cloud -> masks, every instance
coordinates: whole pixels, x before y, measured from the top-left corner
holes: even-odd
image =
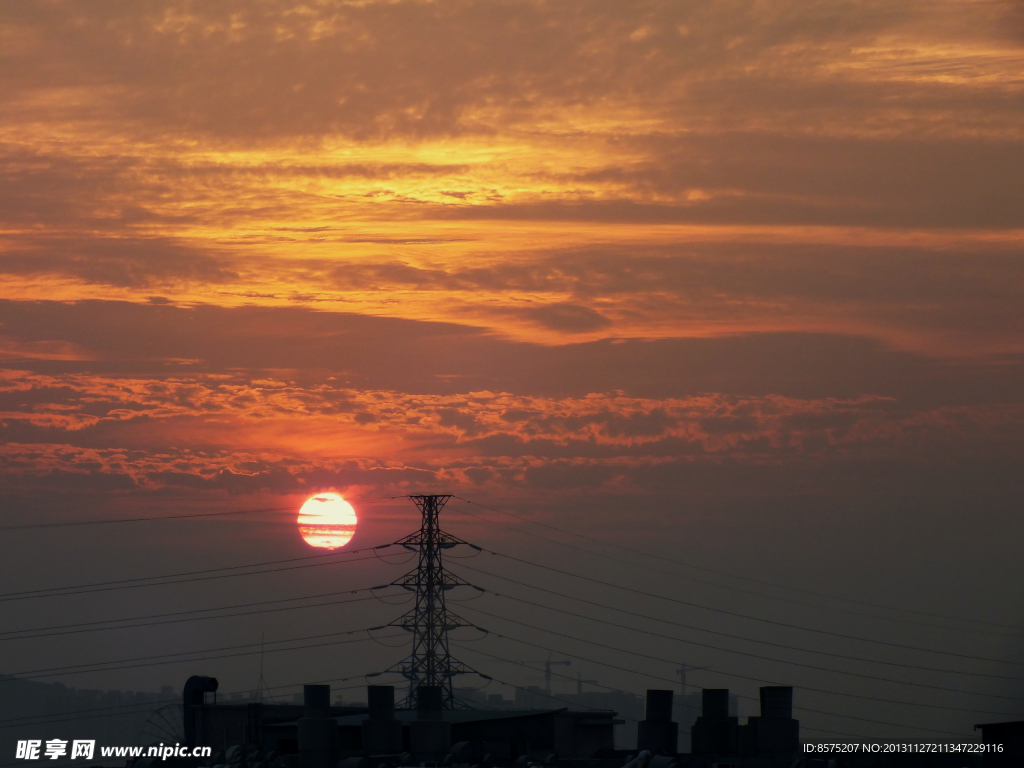
[[[657,339],[776,332],[843,334],[944,358],[998,357],[1021,352],[1021,275],[1014,254],[1024,238],[1021,135],[1020,18],[1012,4],[833,2],[717,2],[695,7],[657,0],[636,3],[428,2],[194,3],[178,1],[121,7],[67,3],[18,7],[1,22],[5,60],[0,79],[10,97],[0,138],[0,271],[8,278],[4,296],[24,300],[139,300],[140,290],[181,306],[294,306],[463,326],[463,332],[554,344],[608,338]]]
[[[216,284],[236,281],[240,275],[224,262],[231,260],[170,239],[42,237],[19,238],[18,247],[0,253],[0,273],[27,277],[42,276],[135,289],[151,289],[167,286],[175,288],[193,282]]]
[[[351,388],[327,381],[305,382],[236,373],[153,377],[105,377],[87,373],[52,375],[24,371],[5,374],[0,392],[0,431],[4,439],[0,470],[15,486],[35,486],[55,476],[127,491],[151,492],[164,488],[189,488],[199,492],[292,493],[311,486],[315,478],[344,470],[350,482],[370,471],[377,486],[403,482],[411,470],[438,481],[505,486],[569,487],[588,478],[620,484],[619,493],[634,488],[639,474],[656,465],[698,462],[784,466],[888,460],[917,463],[1018,455],[1024,413],[1019,404],[923,405],[889,396],[805,397],[708,393],[686,397],[641,398],[613,392],[557,397],[485,391],[433,394]]]
[[[428,394],[451,394],[470,391],[502,391],[541,396],[584,396],[591,392],[622,391],[638,397],[678,397],[708,392],[805,397],[848,397],[871,394],[912,398],[915,403],[964,404],[1017,401],[1021,371],[1019,355],[1007,353],[975,360],[945,359],[892,350],[874,340],[841,334],[751,332],[719,337],[602,340],[553,345],[502,338],[469,326],[286,307],[181,307],[165,304],[89,301],[69,302],[0,302],[0,322],[7,340],[23,349],[72,349],[81,363],[37,360],[28,369],[108,371],[112,374],[188,378],[194,375],[232,375],[241,370],[257,380],[284,370],[295,381],[323,382],[330,378],[357,388]]]
[[[572,333],[591,331],[603,328],[611,325],[611,321],[600,313],[590,308],[570,303],[555,303],[533,309],[524,310],[524,314],[547,328]]]
[[[655,115],[686,114],[674,104],[704,105],[713,91],[716,119],[741,98],[761,112],[771,99],[786,118],[812,101],[850,108],[852,77],[886,81],[894,58],[912,59],[915,52],[892,45],[873,71],[867,51],[884,39],[916,32],[922,43],[936,42],[955,34],[981,48],[1000,38],[999,23],[1013,11],[1010,4],[991,3],[982,14],[947,1],[939,12],[929,3],[784,3],[722,2],[695,8],[667,2],[538,4],[525,2],[496,4],[464,0],[443,5],[422,2],[366,3],[325,2],[295,8],[291,3],[141,3],[125,14],[120,8],[62,4],[59,14],[29,6],[9,15],[6,24],[15,78],[7,77],[23,110],[58,87],[75,94],[96,93],[84,101],[91,110],[162,127],[171,125],[226,136],[265,137],[343,132],[356,136],[395,134],[423,135],[493,129],[488,113],[499,112],[502,123],[535,122],[538,111],[599,104],[656,106]],[[32,71],[27,67],[49,51],[43,43],[58,41],[59,57]],[[827,64],[852,60],[860,65],[849,77]],[[818,86],[826,81],[833,96]]]

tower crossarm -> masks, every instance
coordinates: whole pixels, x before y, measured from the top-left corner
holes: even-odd
[[[445,570],[435,576],[434,583],[441,589],[446,591],[458,587],[468,587],[481,591],[485,591]],[[418,567],[394,581],[387,586],[399,586],[411,591],[426,584]]]

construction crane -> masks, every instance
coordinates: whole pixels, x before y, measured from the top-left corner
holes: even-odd
[[[578,673],[577,678],[577,696],[582,695],[583,691],[583,684],[596,684],[599,682],[596,680],[583,680],[581,675],[582,674]]]
[[[561,666],[567,667],[573,663],[566,659],[562,662],[552,662],[550,652],[547,658],[527,658],[517,662],[511,659],[500,659],[503,664],[513,664],[519,667],[526,667],[532,665],[544,665],[544,688],[551,694],[551,679],[554,675],[550,668]],[[584,680],[585,683],[593,683],[598,682],[595,680]]]
[[[692,671],[707,670],[711,667],[700,667],[690,666],[683,664],[680,669],[676,670],[676,674],[679,676],[680,682],[680,695],[685,695],[686,693],[687,678],[686,677],[687,671]]]
[[[523,660],[519,661],[507,660],[501,660],[505,663],[513,664],[522,666],[535,665],[543,665],[544,669],[545,688],[550,695],[552,691],[551,687],[553,674],[552,667],[558,665],[563,665],[568,666],[572,664],[570,660],[553,661],[549,655],[548,659],[544,660]],[[582,681],[585,682],[597,682],[595,681]]]
[[[552,674],[551,667],[558,665],[571,665],[571,660],[553,661],[549,658],[543,662],[545,671],[545,687],[548,693],[552,693]]]

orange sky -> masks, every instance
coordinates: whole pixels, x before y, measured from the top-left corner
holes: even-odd
[[[0,255],[5,303],[0,352],[9,366],[7,426],[21,429],[4,450],[11,456],[63,455],[61,467],[74,475],[82,435],[102,431],[115,454],[143,420],[151,452],[164,441],[215,446],[221,458],[184,470],[207,476],[258,457],[269,464],[333,466],[338,459],[429,468],[472,466],[498,485],[525,477],[510,468],[557,445],[561,461],[625,462],[612,450],[681,439],[711,459],[734,453],[764,462],[785,446],[797,456],[891,450],[910,423],[983,443],[995,411],[1019,424],[1018,398],[1001,394],[1016,376],[1022,351],[1021,95],[1024,90],[1021,16],[1012,3],[721,3],[371,2],[63,3],[7,4],[3,17],[3,189]],[[768,404],[770,413],[721,438],[709,421]],[[652,419],[641,440],[612,435],[615,419]],[[845,425],[795,430],[782,420],[813,412]],[[914,383],[937,379],[972,381],[926,397]],[[846,380],[822,381],[823,361],[847,361]],[[156,490],[163,482],[134,465],[131,483]],[[600,458],[572,457],[582,444],[606,446]],[[486,438],[512,440],[504,450],[484,448]],[[932,439],[914,431],[921,450],[937,451]],[[300,414],[302,431],[278,429]],[[47,403],[46,391],[76,393]],[[144,466],[172,468],[153,454]]]
[[[168,307],[271,308],[452,324],[484,341],[549,346],[613,341],[734,338],[769,333],[855,338],[943,365],[1004,365],[1021,354],[1021,95],[1024,85],[1019,15],[1011,4],[726,3],[705,7],[674,3],[278,3],[8,4],[2,18],[4,195],[0,264],[10,313],[29,302],[84,302]],[[223,363],[179,339],[178,352],[111,349],[111,326],[97,326],[90,339],[71,339],[56,320],[20,333],[9,320],[0,331],[0,352],[14,369],[33,369],[21,361],[63,361],[82,378],[92,361],[111,361],[134,376],[131,359],[193,361],[216,374]],[[381,461],[407,444],[382,436],[380,423],[359,425],[348,445]],[[69,428],[139,416],[172,421],[143,396],[139,411],[76,416],[73,405],[55,405]],[[260,359],[261,327],[234,339],[253,353],[239,363],[254,376],[280,363]],[[515,388],[487,376],[472,385],[496,394],[480,418],[495,420]],[[401,402],[424,386],[382,378],[374,395]],[[343,347],[335,359],[294,361],[294,367],[349,371]],[[318,332],[291,313],[291,331],[305,343]],[[243,408],[223,437],[253,429]],[[330,418],[310,414],[307,430],[333,429]],[[606,396],[597,383],[573,389],[576,396]],[[814,378],[810,356],[791,375]],[[324,449],[312,438],[302,442],[306,458]],[[855,391],[857,397],[892,394],[884,389]]]
[[[73,477],[83,448],[118,452],[144,422],[147,446],[215,446],[219,458],[184,469],[207,478],[258,457],[269,465],[332,467],[337,460],[415,466],[449,479],[445,466],[476,466],[458,482],[526,482],[516,463],[549,460],[547,445],[566,461],[654,462],[652,455],[615,454],[661,443],[658,461],[673,460],[669,441],[684,441],[686,461],[734,455],[753,461],[786,461],[892,450],[904,440],[934,454],[933,430],[991,453],[993,412],[1018,425],[1022,315],[1022,18],[1014,3],[772,3],[184,2],[13,3],[3,9],[1,270],[4,274],[0,354],[8,366],[7,452],[26,479],[46,466],[30,456],[57,456]],[[132,485],[154,491],[173,464],[159,451],[128,471]],[[653,419],[635,440],[614,433],[615,420]],[[841,421],[808,431],[783,423],[809,413]],[[739,408],[762,416],[719,434]],[[604,447],[601,457],[573,456],[586,445]],[[118,474],[111,463],[87,471]]]
[[[1024,237],[1019,217],[1020,105],[1024,66],[1014,5],[996,2],[767,4],[591,3],[219,3],[70,4],[17,4],[4,11],[5,174],[4,295],[15,300],[142,300],[155,294],[177,304],[298,306],[470,324],[503,336],[549,344],[609,337],[678,337],[777,331],[849,333],[928,355],[1019,352],[1019,330],[966,322],[958,305],[994,288],[1011,305],[1021,284],[1012,267]]]
[[[1024,453],[1024,19],[1018,2],[994,0],[721,0],[578,0],[16,1],[0,7],[0,498],[21,516],[101,516],[116,508],[254,504],[334,490],[358,499],[437,489],[522,504],[546,520],[573,520],[626,537],[661,529],[666,546],[707,537],[709,557],[766,536],[785,548],[811,519],[838,540],[866,526],[834,511],[859,498],[908,537],[926,523],[906,510],[939,509],[964,525],[977,513],[1000,543],[1011,540]],[[964,540],[946,521],[941,535]]]

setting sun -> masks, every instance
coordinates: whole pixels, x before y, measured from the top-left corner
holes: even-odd
[[[335,549],[345,546],[353,537],[356,529],[357,519],[353,507],[339,495],[334,493],[323,493],[308,499],[301,508],[298,517],[299,531],[306,543],[313,547]]]

